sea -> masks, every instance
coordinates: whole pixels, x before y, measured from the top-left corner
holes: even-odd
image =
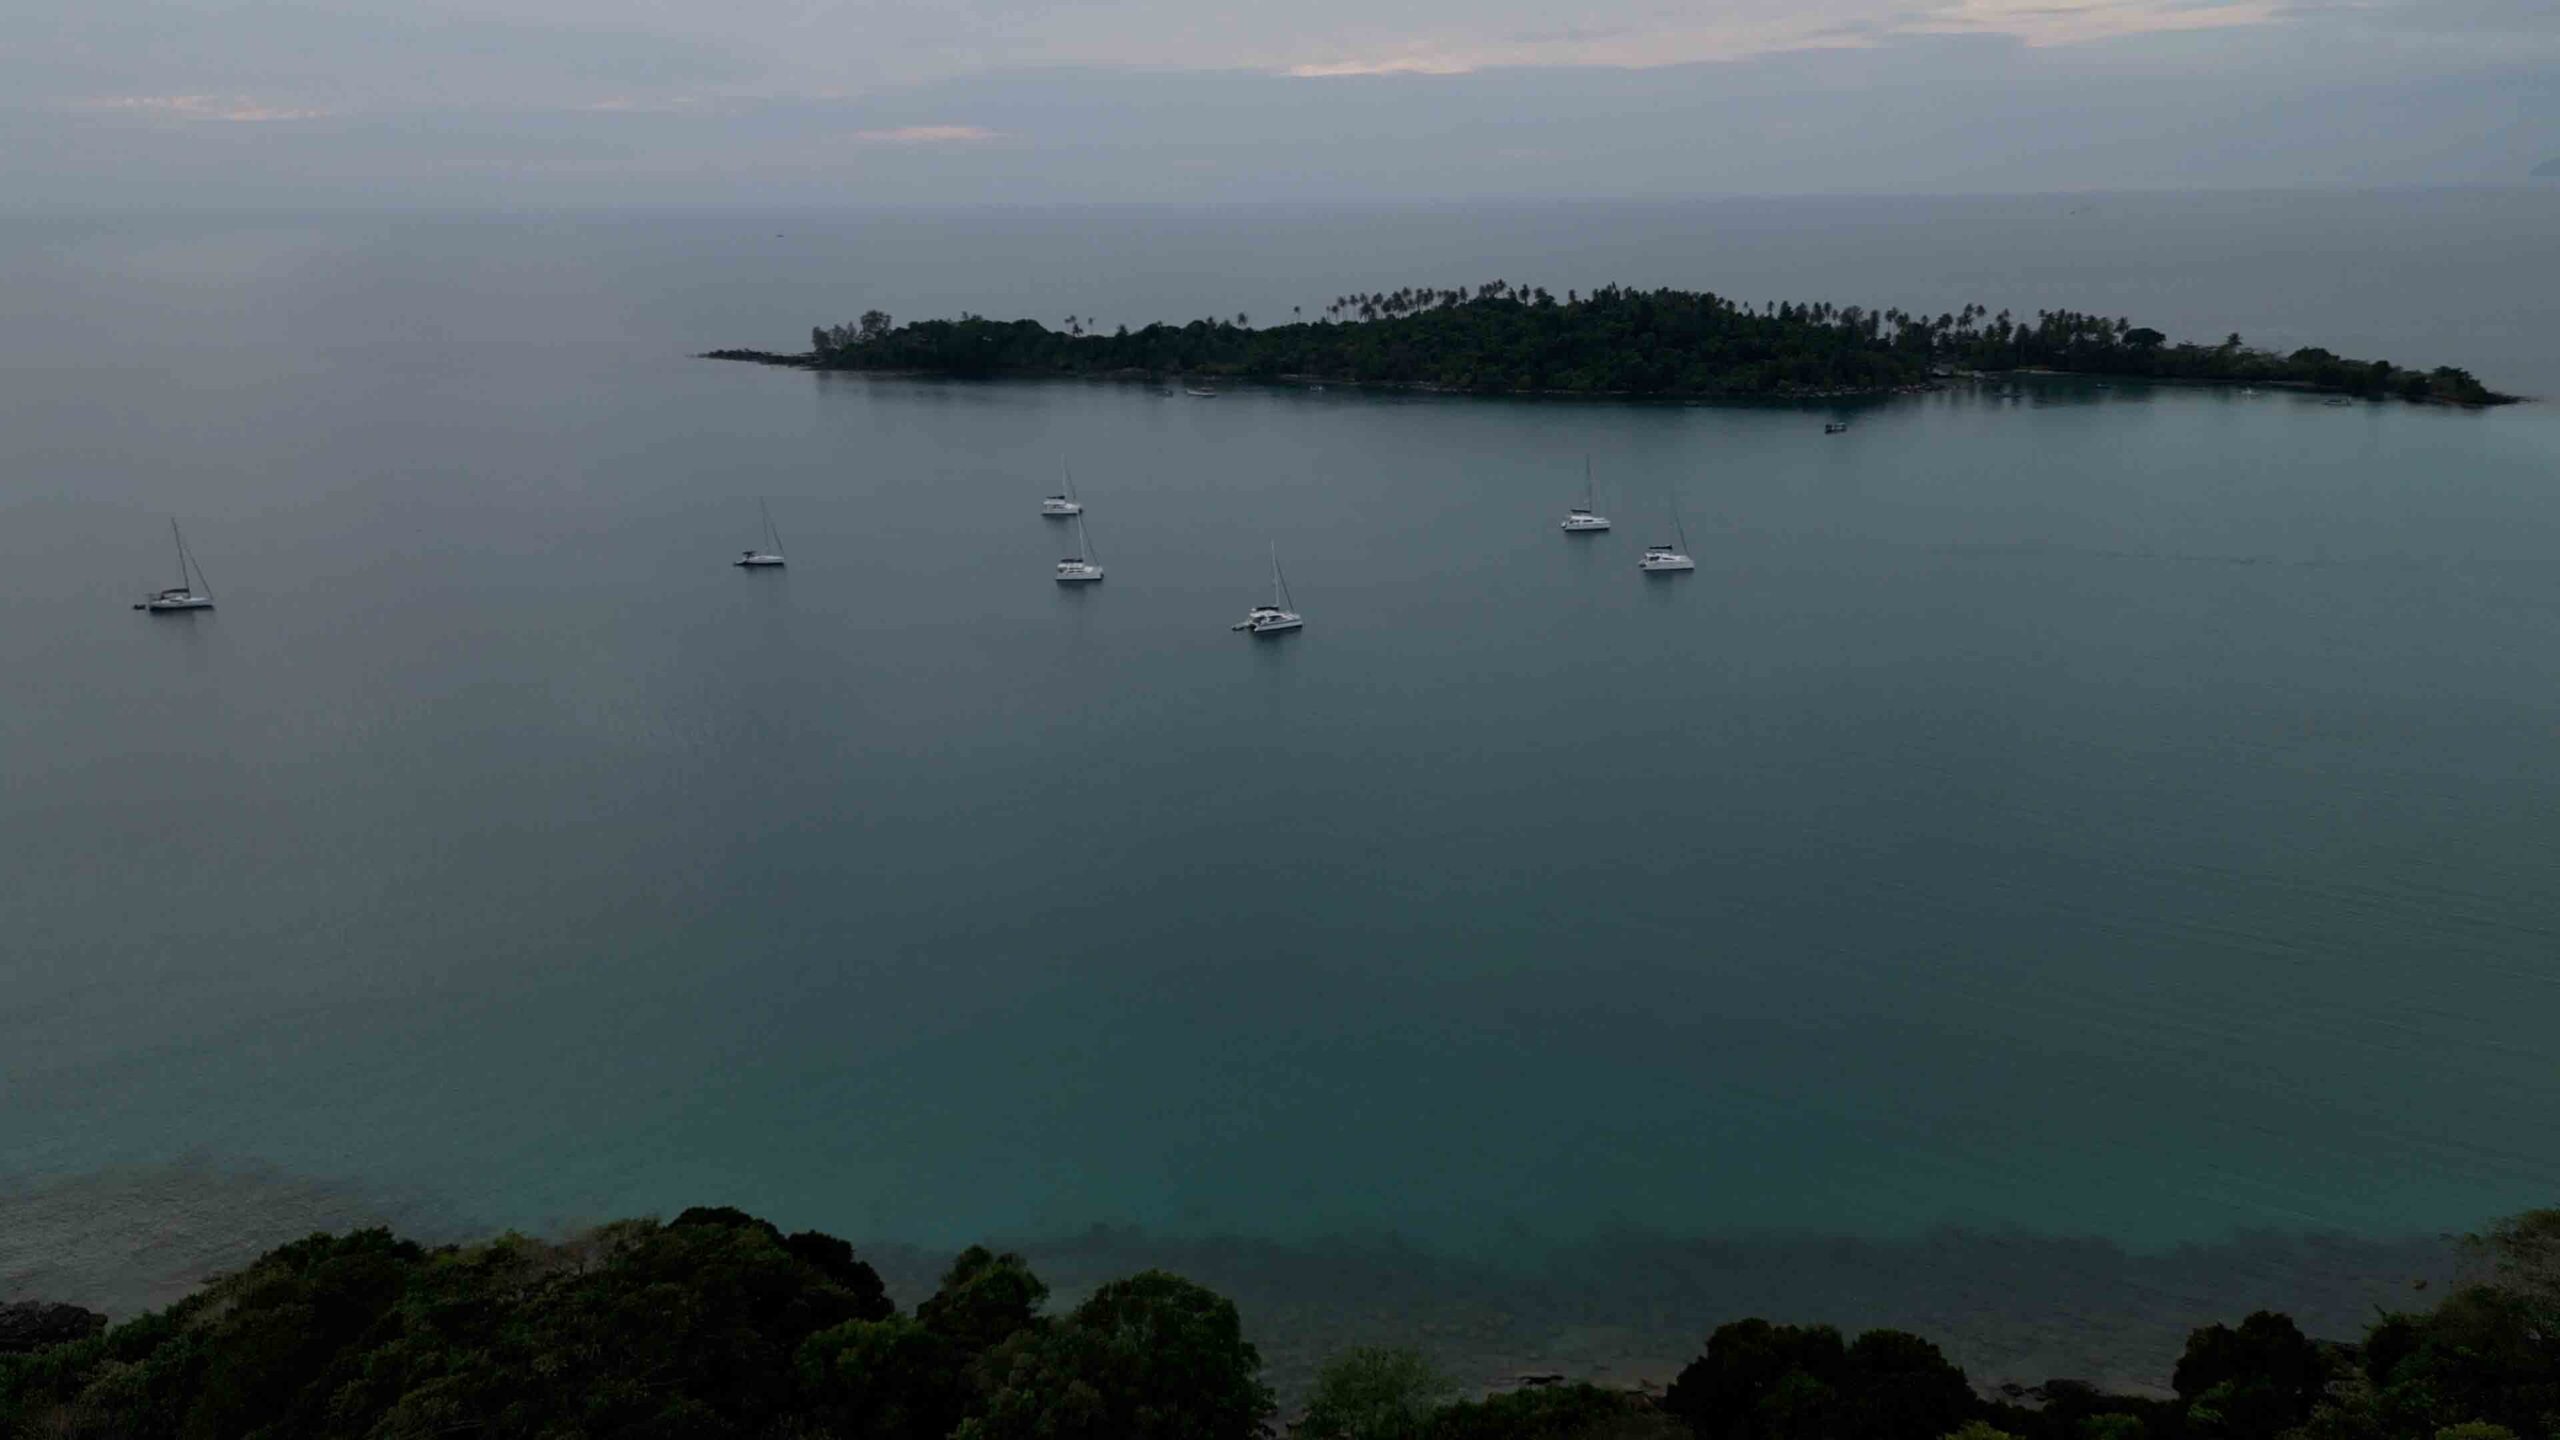
[[[2560,1193],[2560,405],[2464,410],[2048,377],[1796,406],[1513,400],[1228,383],[1211,399],[1122,382],[960,382],[810,373],[694,358],[723,345],[786,350],[866,310],[1131,325],[1212,315],[1271,325],[1358,291],[1479,284],[1683,286],[1744,299],[2119,314],[2178,336],[2467,367],[2496,389],[2560,397],[2560,185],[2530,189],[1623,202],[1468,208],[5,214],[0,217],[0,1290],[133,1311],[302,1230],[378,1220],[446,1238],[728,1203],[931,1265],[982,1237],[1108,1266],[1178,1252],[1207,1272],[1328,1278],[1265,1304],[1318,1349],[1330,1297],[1376,1296],[1524,1267],[1611,1269],[1643,1314],[1577,1318],[1585,1370],[1650,1355],[1591,1326],[1695,1336],[1736,1302],[1973,1325],[1975,1365],[2166,1370],[2178,1325],[2316,1286],[2346,1326],[2452,1235]],[[177,579],[173,519],[219,601],[208,614],[145,616],[131,602]],[[1104,584],[1055,585],[1074,530],[1037,512],[1071,472]],[[1275,552],[1305,631],[1260,641],[1228,628],[1271,592]],[[1560,1353],[1534,1325],[1465,1352],[1488,1368]],[[1561,534],[1589,467],[1610,534]],[[1639,548],[1679,534],[1698,570],[1640,575]],[[2067,1285],[1983,1285],[1984,1247]],[[790,566],[741,572],[765,505]],[[2089,1317],[2139,1304],[2161,1324],[2107,1339]]]

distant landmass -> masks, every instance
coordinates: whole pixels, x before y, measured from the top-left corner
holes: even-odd
[[[972,315],[900,325],[876,309],[852,324],[817,328],[804,355],[721,349],[708,357],[813,368],[980,377],[1011,376],[1212,377],[1393,386],[1485,394],[1789,399],[1878,394],[1920,388],[1957,371],[2045,370],[2168,381],[2281,385],[2348,394],[2475,406],[2511,401],[2458,368],[2413,369],[2308,347],[2281,354],[2249,347],[2235,334],[2218,344],[2171,343],[2165,333],[2118,318],[2058,310],[2023,319],[1975,304],[1934,316],[1817,302],[1753,304],[1699,292],[1612,287],[1567,295],[1496,281],[1465,289],[1413,289],[1341,297],[1314,318],[1254,329],[1247,314],[1099,333],[1070,316],[1063,328]]]

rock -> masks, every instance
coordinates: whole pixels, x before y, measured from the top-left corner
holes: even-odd
[[[0,1355],[26,1353],[91,1337],[105,1330],[107,1316],[69,1304],[37,1301],[19,1301],[0,1305]]]

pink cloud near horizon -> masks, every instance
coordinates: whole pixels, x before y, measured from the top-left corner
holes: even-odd
[[[964,124],[918,124],[852,132],[849,138],[858,144],[909,146],[978,143],[999,138],[999,132],[981,126]]]

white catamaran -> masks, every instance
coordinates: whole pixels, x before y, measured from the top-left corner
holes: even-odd
[[[766,502],[759,499],[765,535],[765,546],[761,549],[748,549],[736,560],[732,562],[734,566],[746,568],[783,568],[786,563],[780,549],[777,532]]]
[[[1081,515],[1083,508],[1075,493],[1071,472],[1062,470],[1065,488],[1064,493],[1045,497],[1041,503],[1041,512],[1044,517],[1055,518],[1066,518]]]
[[[1586,486],[1585,503],[1581,506],[1570,509],[1560,528],[1569,533],[1586,533],[1607,531],[1612,527],[1607,517],[1597,514],[1594,508],[1595,496],[1590,461],[1586,455]]]
[[[1293,631],[1303,627],[1303,619],[1294,609],[1277,557],[1275,542],[1271,551],[1273,588],[1272,604],[1253,606],[1245,619],[1230,629],[1262,635]]]
[[[153,613],[172,613],[212,609],[214,605],[213,595],[201,569],[193,560],[174,519],[172,523],[173,542],[181,565],[180,585],[156,591],[133,608]]]
[[[1688,554],[1684,528],[1676,502],[1671,507],[1677,541],[1676,545],[1651,545],[1646,548],[1639,562],[1641,571],[1656,573],[1693,571],[1695,567],[1694,559]]]
[[[1057,561],[1055,578],[1058,583],[1099,582],[1104,578],[1104,569],[1095,558],[1084,521],[1080,514],[1076,517],[1078,554]]]

